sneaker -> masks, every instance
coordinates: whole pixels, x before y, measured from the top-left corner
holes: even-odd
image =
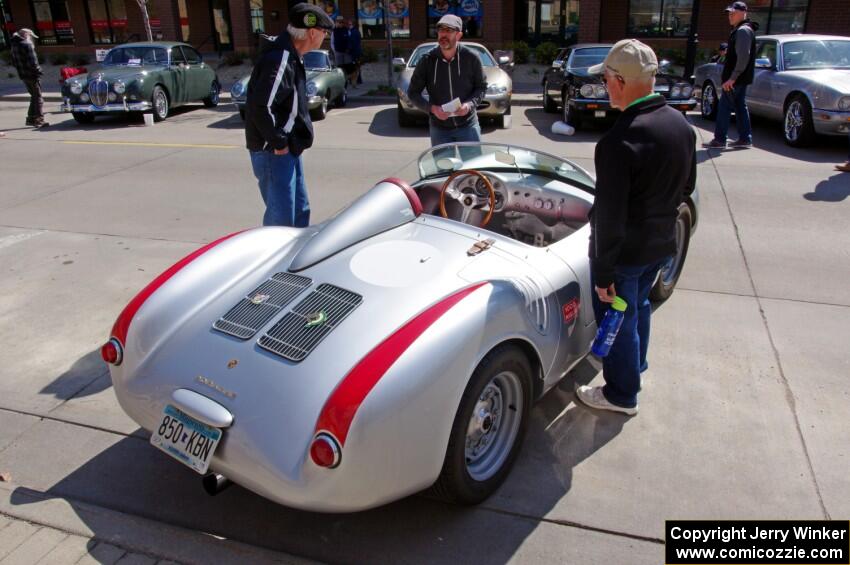
[[[703,144],[703,147],[708,148],[726,148],[726,143],[727,142],[714,139],[712,141]]]
[[[753,144],[751,140],[743,140],[740,139],[732,141],[728,144],[728,147],[733,148],[747,148],[752,147]]]
[[[630,407],[623,407],[613,404],[606,399],[602,391],[602,387],[592,387],[582,385],[576,391],[576,397],[589,407],[598,409],[619,412],[632,416],[638,414],[638,406]]]
[[[32,127],[38,129],[46,127],[50,125],[48,122],[42,121],[35,121],[37,122],[33,122]]]

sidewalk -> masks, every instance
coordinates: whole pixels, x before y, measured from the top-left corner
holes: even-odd
[[[314,562],[229,540],[201,532],[177,527],[93,505],[66,499],[5,482],[0,484],[0,565],[59,564],[77,563],[106,565],[117,563],[121,565],[214,564],[219,565],[269,564],[306,565]]]

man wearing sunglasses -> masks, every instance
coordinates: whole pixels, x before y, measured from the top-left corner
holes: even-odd
[[[600,140],[595,149],[596,191],[594,204],[590,214],[591,228],[589,254],[594,287],[593,304],[597,322],[601,322],[605,310],[617,295],[628,303],[623,323],[609,353],[603,360],[604,387],[580,386],[576,392],[578,398],[590,407],[635,415],[638,410],[637,394],[640,388],[640,373],[646,369],[651,309],[648,297],[660,269],[676,251],[675,227],[679,206],[694,189],[696,177],[695,133],[680,112],[668,106],[662,96],[653,92],[658,63],[656,56],[650,47],[634,39],[626,39],[614,45],[603,63],[589,68],[591,74],[603,74],[612,107],[622,110],[613,127]]]
[[[306,227],[309,223],[310,212],[300,153],[312,146],[314,134],[306,95],[306,73],[302,60],[304,54],[319,47],[335,25],[323,9],[312,4],[300,3],[290,8],[287,30],[266,44],[252,72],[247,89],[245,134],[253,168],[266,209],[263,219],[263,225]]]

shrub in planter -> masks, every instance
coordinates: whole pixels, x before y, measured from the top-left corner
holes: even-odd
[[[91,60],[89,55],[84,53],[79,53],[71,56],[71,65],[77,67],[83,67],[90,64]]]
[[[527,43],[523,41],[514,41],[506,43],[506,48],[513,51],[513,59],[516,64],[523,64],[529,62],[530,49]]]
[[[52,65],[57,66],[62,66],[67,65],[69,61],[69,56],[65,53],[56,53],[51,55],[49,60]]]
[[[11,65],[11,52],[8,48],[7,50],[0,51],[0,61],[7,65]]]
[[[242,64],[245,59],[250,57],[246,53],[239,51],[234,51],[232,52],[228,52],[223,55],[221,61],[221,66],[238,66]]]
[[[550,65],[557,55],[560,50],[559,46],[555,43],[550,41],[540,43],[535,49],[535,59],[538,64]]]
[[[370,63],[378,61],[378,52],[374,47],[367,45],[362,46],[361,63]]]

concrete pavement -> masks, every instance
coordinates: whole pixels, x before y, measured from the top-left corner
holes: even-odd
[[[16,126],[26,109],[22,102],[0,102],[3,182],[0,195],[0,397],[0,473],[11,473],[12,483],[0,483],[0,515],[48,530],[0,529],[0,564],[11,536],[26,548],[69,533],[144,558],[196,562],[182,550],[184,535],[217,548],[227,541],[282,561],[296,556],[328,562],[471,563],[661,563],[664,519],[850,517],[850,480],[846,473],[850,435],[845,406],[850,395],[850,361],[844,332],[850,300],[844,291],[850,270],[850,236],[845,227],[850,197],[850,175],[830,171],[846,157],[846,140],[825,140],[814,149],[794,150],[783,145],[775,124],[757,122],[754,150],[699,153],[700,222],[677,293],[654,313],[650,370],[645,376],[639,417],[628,419],[575,405],[574,386],[601,379],[592,364],[584,363],[536,406],[525,446],[513,472],[495,496],[477,508],[457,508],[419,496],[355,515],[322,515],[286,509],[235,486],[212,499],[201,492],[198,477],[150,448],[146,437],[119,409],[97,351],[120,308],[152,277],[202,242],[258,223],[262,208],[243,147],[241,124],[230,108],[185,108],[154,128],[116,117],[81,128],[65,115],[50,116],[56,126],[42,132]],[[323,220],[384,177],[415,178],[417,155],[429,145],[425,128],[397,129],[394,104],[362,99],[316,123],[317,145],[304,155],[315,221]],[[515,109],[512,130],[485,128],[485,141],[512,142],[564,156],[591,170],[597,129],[566,138],[548,132],[553,119],[529,98]],[[710,125],[693,116],[697,134],[707,141]]]

